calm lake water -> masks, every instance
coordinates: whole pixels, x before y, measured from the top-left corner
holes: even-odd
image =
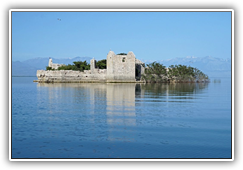
[[[231,78],[209,83],[193,84],[136,84],[130,83],[118,84],[43,84],[33,83],[34,77],[12,77],[12,158],[231,158]]]

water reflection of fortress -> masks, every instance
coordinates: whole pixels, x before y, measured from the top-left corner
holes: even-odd
[[[86,101],[90,101],[90,105],[94,105],[97,104],[97,101],[102,102],[106,105],[106,114],[116,116],[125,116],[132,117],[136,116],[135,113],[135,103],[136,98],[143,98],[146,93],[152,94],[156,96],[167,96],[174,95],[179,96],[187,94],[188,95],[198,93],[200,93],[203,89],[207,87],[208,83],[194,83],[190,84],[186,83],[176,84],[141,84],[127,83],[123,84],[119,83],[95,84],[92,83],[88,84],[82,84],[74,83],[70,84],[64,83],[55,84],[45,83],[38,83],[37,88],[42,94],[44,89],[48,91],[47,94],[50,102],[52,103],[53,101],[57,102],[65,96],[70,96],[69,100],[72,99],[77,101],[68,101],[71,103],[78,103],[83,104],[81,99],[85,99]],[[136,122],[123,120],[123,124],[136,124]],[[120,123],[111,118],[107,121],[111,123],[113,122]],[[95,113],[95,110],[90,109],[91,113]]]
[[[136,111],[136,107],[143,98],[148,98],[147,94],[152,94],[154,99],[158,95],[160,100],[162,98],[165,102],[169,96],[181,96],[186,94],[193,97],[194,94],[199,93],[208,85],[195,83],[191,84],[144,84],[124,83],[92,84],[79,84],[73,83],[69,84],[65,83],[53,84],[38,83],[37,88],[40,93],[46,93],[49,100],[50,106],[49,110],[50,114],[55,113],[53,106],[56,102],[59,107],[61,102],[73,110],[77,110],[77,116],[83,116],[79,114],[85,114],[89,117],[88,121],[91,121],[91,124],[96,124],[96,121],[101,121],[96,117],[100,117],[103,113],[102,121],[107,122],[105,124],[109,126],[109,140],[127,140],[125,139],[119,139],[119,135],[117,134],[117,130],[121,127],[133,127],[138,125],[137,117],[136,113],[139,113],[139,110]],[[129,133],[124,128],[122,133]]]
[[[106,104],[106,113],[108,117],[106,123],[111,124],[136,125],[135,120],[129,119],[129,117],[135,117],[135,88],[136,84],[132,83],[120,84],[115,83],[101,84],[78,84],[74,83],[70,84],[61,83],[57,84],[37,83],[39,90],[44,90],[40,87],[47,87],[48,93],[49,102],[53,103],[53,101],[58,102],[59,98],[63,96],[70,95],[74,97],[70,99],[77,100],[80,96],[80,99],[86,98],[85,100],[90,100],[90,106],[93,106],[94,109],[90,108],[90,114],[96,114],[97,110],[94,108],[97,103],[98,99],[100,104],[101,100],[105,106]],[[115,119],[114,116],[120,116],[124,118],[119,120]],[[74,103],[79,101],[73,101]],[[80,105],[82,101],[80,101]]]
[[[107,121],[109,124],[113,124],[130,125],[136,125],[135,115],[135,88],[136,84],[107,84],[107,110],[107,114],[109,117]],[[116,119],[117,115],[118,116],[124,117],[121,119]]]

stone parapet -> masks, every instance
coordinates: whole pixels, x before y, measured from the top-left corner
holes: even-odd
[[[84,72],[69,70],[48,71],[42,70],[37,70],[37,76],[38,80],[43,82],[46,81],[74,81],[99,80],[106,80],[106,74],[104,70],[98,71],[97,72],[92,74],[88,71]]]

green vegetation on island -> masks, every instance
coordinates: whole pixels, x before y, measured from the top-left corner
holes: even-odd
[[[106,69],[106,59],[102,59],[104,60],[100,60],[96,63],[96,67],[100,69]]]
[[[162,64],[155,62],[151,63],[146,65],[148,66],[145,69],[145,74],[142,75],[142,80],[152,83],[167,82],[196,82],[209,81],[209,80],[208,76],[201,71],[196,68],[190,67],[191,66],[179,65],[172,65],[167,68]]]
[[[87,61],[77,61],[73,62],[73,65],[69,64],[67,65],[63,65],[59,67],[58,68],[57,70],[68,70],[81,71],[83,72],[85,70],[90,70],[90,65],[91,64],[87,63]],[[100,69],[106,69],[106,59],[102,59],[104,60],[101,60],[96,63],[96,67]],[[56,69],[52,69],[52,67],[46,66],[46,70],[54,70]]]
[[[60,70],[71,70],[80,71],[89,70],[90,68],[90,64],[89,64],[85,61],[75,61],[73,65],[70,64],[61,66],[57,69]]]
[[[52,69],[52,67],[46,66],[46,71],[50,70],[54,70],[56,69]]]
[[[127,53],[119,53],[116,55],[127,55]]]

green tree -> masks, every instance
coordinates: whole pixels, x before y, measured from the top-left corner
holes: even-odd
[[[148,64],[147,65],[147,66],[145,70],[145,74],[142,75],[142,79],[143,79],[147,82],[165,82],[167,78],[165,77],[166,75],[166,67],[159,63],[155,62]]]
[[[85,61],[76,61],[78,62],[73,62],[77,69],[77,70],[81,71],[85,70],[89,70],[90,68],[90,64],[89,64]]]
[[[147,64],[147,66],[145,69],[145,74],[142,75],[142,79],[143,79],[147,82],[166,82],[170,81],[181,82],[195,82],[195,80],[200,81],[206,81],[208,80],[208,76],[196,68],[190,67],[191,66],[179,65],[171,65],[167,70],[166,67],[159,63],[155,62],[154,62],[150,64]]]
[[[194,68],[194,74],[197,80],[208,80],[209,79],[208,76],[198,69],[196,68]]]
[[[120,54],[116,54],[119,55],[127,55],[127,53],[118,53]]]
[[[51,68],[53,67],[46,66],[46,70],[55,70]]]
[[[80,71],[89,70],[90,68],[90,64],[89,64],[85,61],[75,61],[73,65],[70,64],[62,66],[59,67],[58,70],[73,70]]]
[[[190,67],[188,67],[184,65],[171,65],[171,67],[170,65],[167,73],[168,79],[172,80],[181,81],[194,81],[195,79],[194,68],[189,66]]]
[[[102,59],[104,60],[99,60],[96,64],[96,66],[100,69],[106,69],[106,59]]]
[[[65,65],[58,67],[58,70],[77,70],[73,65],[69,64],[67,65]]]

